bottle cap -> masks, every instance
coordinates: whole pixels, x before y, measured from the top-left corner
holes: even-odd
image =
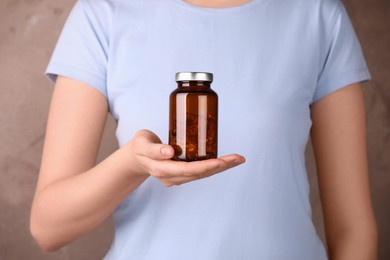
[[[213,80],[213,75],[212,73],[204,72],[179,72],[177,73],[176,74],[176,80],[177,82],[186,81],[199,81],[212,82]]]

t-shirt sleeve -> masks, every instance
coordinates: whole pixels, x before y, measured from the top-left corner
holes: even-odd
[[[324,58],[318,79],[316,89],[313,98],[313,103],[325,96],[352,83],[362,82],[370,79],[370,74],[364,59],[361,47],[347,13],[343,5],[339,2],[338,9],[338,13],[335,17],[330,33],[322,51],[325,53]]]
[[[107,93],[106,82],[108,42],[105,36],[107,34],[102,26],[102,22],[96,13],[92,11],[88,3],[82,0],[79,0],[73,8],[65,24],[52,56],[46,71],[46,75],[48,75],[51,80],[55,81],[58,75],[68,77],[85,83],[95,88],[105,96],[107,97]]]

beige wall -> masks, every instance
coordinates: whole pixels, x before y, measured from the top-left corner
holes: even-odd
[[[75,1],[55,0],[0,0],[0,7],[0,179],[0,259],[9,260],[40,259],[76,259],[85,260],[101,258],[107,249],[112,235],[112,223],[107,221],[95,231],[61,250],[52,254],[42,253],[30,236],[28,229],[29,211],[37,176],[49,102],[53,85],[42,75],[65,19]],[[368,119],[368,139],[372,194],[380,232],[380,260],[390,259],[390,206],[390,60],[390,0],[349,0],[345,3],[358,33],[374,79],[365,85]],[[307,154],[309,171],[313,189],[312,198],[315,222],[322,234],[320,206],[318,198],[313,157],[309,145]],[[114,124],[109,120],[101,151],[100,159],[115,149]]]

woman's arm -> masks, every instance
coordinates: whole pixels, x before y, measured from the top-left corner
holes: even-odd
[[[49,115],[44,148],[39,178],[32,208],[30,225],[31,232],[43,249],[47,251],[53,251],[65,245],[101,223],[113,210],[123,198],[146,178],[138,176],[133,177],[127,174],[127,168],[124,164],[123,153],[118,151],[94,168],[95,163],[108,111],[107,103],[103,95],[93,88],[75,80],[59,77],[54,90]]]
[[[360,84],[353,84],[337,91],[325,97],[313,104],[311,111],[313,124],[311,135],[316,161],[322,205],[323,209],[327,242],[329,250],[330,260],[376,260],[377,246],[377,231],[370,198],[366,146],[365,113],[363,93]]]
[[[124,198],[150,176],[157,178],[163,185],[168,186],[177,185],[198,179],[207,177],[243,163],[245,159],[238,155],[229,155],[216,159],[193,163],[175,162],[169,159],[173,156],[173,147],[161,144],[159,138],[151,132],[146,130],[139,131],[129,143],[116,151],[101,163],[95,166],[96,159],[107,115],[108,106],[105,97],[95,89],[81,82],[67,78],[59,77],[54,91],[50,110],[39,179],[31,211],[30,228],[33,235],[43,249],[47,251],[54,251],[76,239],[95,227],[111,214]]]

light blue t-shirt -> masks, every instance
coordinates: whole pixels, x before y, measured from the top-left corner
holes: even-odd
[[[87,83],[102,93],[108,99],[110,111],[117,122],[117,138],[121,146],[127,143],[140,128],[154,131],[166,144],[168,135],[168,95],[176,88],[175,73],[182,71],[203,71],[215,73],[212,88],[219,94],[219,155],[234,153],[243,154],[247,160],[245,164],[215,176],[176,187],[166,188],[151,176],[117,208],[114,214],[116,226],[115,238],[105,259],[128,260],[327,260],[326,253],[312,223],[309,190],[304,154],[311,126],[310,107],[317,100],[349,84],[369,79],[369,75],[360,47],[344,7],[339,0],[256,0],[238,7],[218,9],[197,7],[180,0],[79,0],[75,6],[60,37],[47,71],[53,79],[59,74]]]

